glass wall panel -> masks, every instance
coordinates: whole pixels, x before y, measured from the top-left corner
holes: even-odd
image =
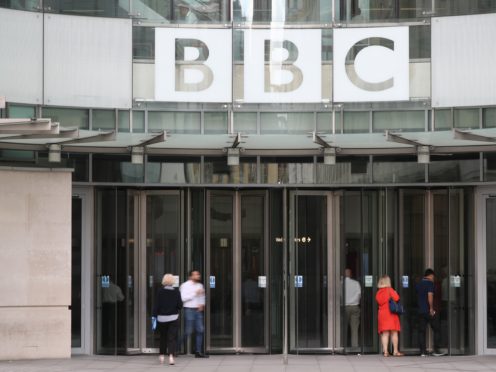
[[[146,27],[134,26],[132,32],[133,30],[133,59],[144,60],[154,60],[155,56],[155,27]]]
[[[409,26],[409,46],[410,52],[409,56],[410,60],[415,59],[427,59],[431,58],[431,28],[429,24],[425,26]],[[430,0],[424,0],[427,1],[432,1]]]
[[[71,236],[71,261],[72,259],[71,269],[71,348],[80,348],[82,345],[81,313],[82,307],[82,243],[82,199],[79,197],[72,197],[72,217],[71,221],[72,225]]]
[[[451,130],[452,128],[452,113],[451,109],[441,109],[437,110],[438,109],[434,110],[434,127],[436,131],[439,130]]]
[[[332,113],[328,112],[320,112],[318,113],[317,114],[317,132],[326,133],[332,133]]]
[[[132,164],[130,157],[131,156],[119,155],[93,154],[93,174],[92,180],[95,182],[118,182],[141,183],[143,182],[143,177],[144,169],[143,164]]]
[[[186,273],[193,269],[199,270],[203,273],[205,273],[204,268],[205,263],[204,252],[204,229],[205,197],[205,191],[202,189],[190,189],[190,203],[191,233],[190,242],[191,252],[188,260],[186,260],[187,267],[186,268]]]
[[[322,162],[321,158],[318,159],[317,168],[317,184],[342,184],[365,183],[371,183],[371,165],[369,161],[369,157],[361,156],[350,156],[348,157],[338,157],[336,165],[327,165]]]
[[[75,109],[61,108],[43,107],[42,110],[42,118],[51,118],[55,122],[59,122],[61,126],[69,128],[89,129],[89,111],[85,109]]]
[[[228,133],[228,116],[227,112],[204,112],[204,132],[207,134],[223,134]]]
[[[234,133],[257,134],[257,113],[253,112],[234,112],[234,121],[233,125],[234,129]]]
[[[118,113],[118,131],[121,132],[130,132],[130,112],[127,110],[119,110]]]
[[[67,168],[73,168],[72,177],[72,182],[89,182],[89,154],[71,153],[62,152],[61,157],[61,162],[59,163],[52,163],[48,161],[48,151],[41,152],[40,150],[37,155],[37,164],[41,166],[50,167],[54,167],[54,164],[58,167]]]
[[[230,0],[213,0],[209,1],[197,0],[131,0],[132,6],[132,12],[140,14],[146,21],[152,21],[155,23],[185,23],[189,24],[200,23],[223,23],[229,21],[230,4]]]
[[[454,128],[468,128],[475,129],[480,128],[479,121],[479,109],[454,109]]]
[[[429,170],[429,182],[457,182],[480,181],[480,158],[478,153],[474,154],[443,156],[431,156],[431,162],[428,166]]]
[[[313,158],[284,158],[261,158],[261,167],[260,171],[261,175],[261,183],[278,184],[294,184],[303,183],[305,184],[314,182],[314,167]]]
[[[143,111],[134,111],[133,109],[132,116],[132,132],[135,133],[143,133],[145,130],[145,112]]]
[[[398,156],[384,157],[374,156],[372,165],[373,165],[372,173],[374,182],[393,183],[406,183],[425,182],[425,174],[426,168],[425,164],[419,164],[416,157],[408,156]]]
[[[11,118],[35,118],[36,116],[36,111],[34,106],[17,105],[9,104],[8,107],[8,117]]]
[[[344,111],[343,114],[343,133],[365,133],[369,132],[370,114],[369,112],[364,112]]]
[[[425,110],[419,110],[417,111],[377,111],[373,112],[373,132],[383,132],[386,130],[414,131],[425,131],[426,124],[425,121]]]
[[[483,156],[484,178],[482,179],[486,182],[491,181],[496,181],[496,154],[488,153],[484,153]]]
[[[496,229],[494,228],[496,225],[496,198],[486,198],[486,230],[486,278],[487,282],[486,289],[487,297],[486,301],[487,305],[486,314],[487,320],[487,324],[486,328],[487,338],[486,342],[487,348],[496,348]]]
[[[207,183],[217,184],[230,183],[242,183],[246,184],[253,183],[257,183],[257,165],[256,158],[242,157],[240,159],[240,164],[236,166],[231,166],[227,165],[227,157],[220,158],[205,158],[204,169],[204,182]]]
[[[332,19],[331,4],[331,0],[316,0],[312,1],[300,0],[284,1],[286,0],[259,1],[233,0],[233,13],[235,22],[260,23],[278,22],[293,23],[330,23]]]
[[[201,182],[201,162],[200,158],[188,157],[176,157],[154,156],[149,155],[146,170],[146,182],[152,183],[171,184],[195,184]]]
[[[92,110],[92,130],[116,130],[115,110]]]
[[[261,127],[261,134],[302,134],[314,131],[315,129],[315,122],[314,113],[298,113],[291,112],[287,113],[260,113]]]
[[[155,132],[165,130],[172,133],[191,134],[197,133],[198,135],[201,131],[200,114],[199,112],[172,112],[150,111],[148,113],[148,132]]]
[[[440,16],[449,15],[459,15],[472,14],[491,13],[496,12],[496,4],[494,1],[482,0],[473,0],[469,1],[461,0],[435,0],[435,14]]]
[[[38,11],[38,10],[40,6],[40,1],[42,0],[0,0],[0,7],[15,9],[19,10]]]
[[[129,17],[129,1],[111,0],[94,0],[90,1],[84,0],[43,0],[43,6],[50,12],[73,15],[95,16],[108,17],[120,17],[125,18]]]
[[[483,128],[492,128],[496,127],[496,108],[487,108],[483,109]]]
[[[337,16],[340,20],[352,23],[363,23],[383,21],[413,20],[419,18],[424,18],[432,12],[432,0],[402,0],[398,1],[394,0],[336,0],[336,12]]]

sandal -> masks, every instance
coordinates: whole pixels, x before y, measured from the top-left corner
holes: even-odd
[[[404,356],[404,354],[400,352],[397,352],[392,355],[396,357],[400,357]]]
[[[390,357],[390,354],[388,352],[384,352],[383,355],[385,357]]]

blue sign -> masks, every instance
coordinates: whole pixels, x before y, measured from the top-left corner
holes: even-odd
[[[402,287],[405,288],[409,288],[409,277],[405,275],[406,276],[402,276]]]
[[[296,275],[295,278],[295,288],[302,288],[303,286],[303,276],[299,275]]]
[[[216,279],[215,276],[210,276],[210,279],[209,283],[210,288],[213,288],[211,289],[215,288],[215,283]]]
[[[103,275],[102,277],[101,275],[101,287],[104,288],[109,288],[110,286],[110,278],[107,274],[107,276]]]

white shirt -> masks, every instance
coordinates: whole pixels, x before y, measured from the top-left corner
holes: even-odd
[[[345,280],[345,305],[348,306],[355,306],[360,304],[361,294],[361,288],[359,282],[353,279],[346,277]]]
[[[204,293],[200,295],[197,294],[198,289],[203,289],[203,285],[201,283],[197,283],[191,280],[188,280],[181,285],[180,288],[181,297],[183,302],[183,307],[188,308],[197,308],[201,305],[205,305],[205,297]]]

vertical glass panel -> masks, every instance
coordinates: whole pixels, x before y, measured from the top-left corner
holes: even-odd
[[[339,19],[354,23],[365,23],[377,21],[394,21],[399,19],[404,20],[420,18],[424,18],[428,14],[432,13],[432,5],[431,0],[402,0],[398,1],[388,0],[340,0],[335,2],[336,6],[336,12]]]
[[[373,169],[372,173],[374,182],[393,183],[406,183],[425,182],[425,174],[426,168],[425,164],[419,164],[416,157],[408,156],[396,156],[392,157],[374,156],[372,166],[373,164]]]
[[[373,132],[383,132],[387,130],[418,131],[425,131],[425,110],[419,110],[417,111],[379,111],[373,112]]]
[[[240,164],[236,166],[231,166],[227,165],[227,157],[220,158],[205,158],[204,169],[204,182],[207,183],[219,184],[224,183],[257,183],[257,167],[256,158],[248,158],[244,157],[240,159]]]
[[[71,242],[72,242],[71,255],[72,264],[71,265],[71,273],[72,277],[71,284],[71,348],[78,348],[82,346],[82,328],[81,315],[82,305],[81,301],[82,297],[82,199],[78,197],[72,197],[72,217],[71,221],[72,225]]]
[[[487,338],[486,342],[487,348],[496,348],[496,318],[494,314],[496,314],[496,229],[494,228],[496,225],[496,198],[487,198],[486,201],[486,272],[487,283],[486,288],[487,297],[486,301],[487,305],[486,313],[487,321],[487,325],[486,330],[487,334]]]
[[[92,110],[92,129],[95,130],[104,129],[111,130],[115,130],[116,123],[115,122],[115,110]]]
[[[228,119],[227,112],[204,112],[204,132],[207,134],[223,134],[228,133]]]
[[[371,164],[368,157],[362,156],[350,156],[348,157],[338,157],[336,165],[327,165],[322,162],[321,158],[318,159],[317,168],[317,183],[322,184],[333,184],[356,183],[367,183],[371,182]]]
[[[436,131],[439,130],[451,130],[452,128],[452,113],[451,109],[441,109],[439,110],[434,110],[434,126]]]
[[[323,133],[332,133],[332,113],[328,112],[319,112],[321,113],[317,113],[317,131]]]
[[[400,350],[404,352],[408,351],[417,352],[419,347],[418,338],[418,321],[417,298],[415,288],[416,283],[422,279],[425,268],[424,266],[427,261],[425,257],[425,221],[426,217],[425,208],[425,195],[423,191],[402,191],[400,195],[399,215],[400,231],[399,262],[399,274],[393,282],[393,286],[397,291],[406,310],[406,314],[402,315],[401,324]]]
[[[40,0],[0,0],[0,7],[2,7],[21,10],[36,11],[37,11],[40,5]]]
[[[486,108],[484,109],[483,110],[483,127],[486,128],[492,128],[496,127],[496,108]]]
[[[314,183],[314,169],[313,158],[261,158],[261,167],[260,171],[261,175],[261,183],[279,184],[288,183],[292,184],[303,183]]]
[[[261,133],[264,134],[278,133],[297,134],[307,133],[313,131],[315,127],[314,118],[314,113],[297,113],[291,112],[289,113],[260,113],[261,121]]]
[[[257,113],[234,112],[234,132],[236,133],[257,134]]]
[[[369,132],[369,128],[370,116],[369,112],[356,112],[351,111],[343,113],[343,133],[365,133]]]
[[[411,60],[414,59],[426,59],[431,58],[431,28],[429,24],[425,26],[409,26],[409,42],[410,52],[409,56]],[[423,0],[426,1],[432,1],[430,0]]]
[[[138,252],[137,252],[139,245],[137,241],[138,237],[136,234],[138,230],[138,212],[135,207],[138,203],[139,194],[128,191],[127,200],[127,209],[126,213],[127,217],[126,260],[127,282],[125,294],[127,303],[126,310],[127,330],[126,334],[127,342],[127,348],[128,352],[135,351],[139,345],[139,337],[138,326],[139,322],[138,315],[139,311],[138,304],[138,292],[136,289],[136,274],[138,270],[134,267],[137,266]]]
[[[172,22],[177,23],[186,23],[190,24],[199,23],[216,23],[229,21],[230,4],[229,0],[214,0],[210,1],[192,0],[183,1],[167,0],[132,0],[132,12],[135,14],[139,13],[146,20],[167,24]]]
[[[453,0],[435,0],[436,7],[435,11],[437,15],[459,15],[470,14],[487,13],[491,13],[496,11],[496,5],[493,1],[481,0],[475,1]]]
[[[327,220],[327,198],[323,196],[297,196],[297,219],[295,243],[295,274],[297,278],[291,285],[295,292],[296,307],[294,316],[296,322],[295,326],[297,335],[296,349],[303,349],[323,348],[328,347],[328,291]]]
[[[149,111],[148,114],[148,132],[155,132],[165,130],[172,133],[200,133],[201,129],[200,118],[200,112],[171,112]]]
[[[486,153],[482,156],[484,156],[483,160],[484,164],[484,181],[496,181],[496,155],[494,154]]]
[[[103,0],[94,0],[89,2],[86,0],[73,0],[69,1],[49,0],[43,0],[43,7],[51,12],[74,15],[110,17],[128,17],[129,13],[129,1]]]
[[[331,23],[332,11],[331,0],[316,0],[312,1],[296,0],[287,2],[282,0],[264,1],[251,1],[235,0],[233,4],[234,21],[239,22],[269,23],[270,22],[301,23]]]
[[[143,164],[132,164],[129,156],[98,154],[93,154],[93,181],[98,182],[128,182],[132,183],[139,182],[143,182],[143,177],[144,169]]]
[[[63,152],[61,155],[61,161],[58,166],[66,168],[73,168],[72,177],[73,182],[89,182],[89,154],[71,153],[67,153]],[[39,151],[37,155],[36,164],[42,166],[49,167],[53,167],[55,163],[50,163],[48,160],[48,151],[42,151],[44,152]],[[5,151],[19,151],[17,150],[2,150]],[[34,155],[32,155],[33,159],[34,161]]]
[[[89,111],[85,109],[77,109],[55,108],[42,108],[42,118],[51,118],[53,122],[59,122],[61,126],[68,128],[89,129]]]
[[[134,26],[132,31],[133,33],[133,59],[149,60],[153,60],[155,57],[155,27],[138,27]]]
[[[191,205],[190,213],[191,219],[191,252],[188,269],[199,269],[204,267],[204,234],[205,192],[203,189],[190,189],[190,197]]]
[[[431,162],[428,166],[429,170],[429,182],[449,182],[472,181],[480,181],[480,158],[478,153],[473,154],[468,154],[445,156],[431,156]]]
[[[132,129],[133,133],[143,133],[145,130],[145,115],[144,111],[134,111],[133,109],[132,114]]]
[[[241,323],[241,347],[265,347],[265,333],[266,328],[265,309],[265,293],[267,290],[266,286],[265,253],[266,249],[265,238],[265,197],[262,195],[241,195],[241,287],[242,312]],[[260,278],[264,278],[265,286],[260,282]]]
[[[210,198],[210,209],[209,213],[210,221],[210,260],[209,264],[210,268],[210,276],[215,278],[215,288],[209,287],[210,309],[209,319],[210,325],[210,346],[213,348],[233,347],[233,272],[233,252],[234,248],[233,237],[233,195],[218,195],[212,194]]]
[[[17,105],[9,104],[8,107],[8,117],[11,118],[35,118],[36,116],[35,106],[29,106]]]
[[[201,179],[201,162],[200,158],[188,157],[172,157],[148,156],[148,161],[146,169],[146,182],[168,184],[179,184],[200,183]]]
[[[479,109],[454,109],[454,128],[470,128],[475,129],[479,128]]]
[[[130,112],[127,110],[119,110],[118,113],[118,131],[121,132],[130,132]]]
[[[158,348],[160,338],[158,332],[151,331],[151,317],[157,291],[162,287],[162,279],[164,274],[169,273],[175,275],[180,275],[180,261],[181,249],[180,226],[180,206],[179,195],[147,195],[146,200],[146,253],[147,257],[146,262],[146,297],[147,301],[146,314],[146,328],[147,338],[146,347],[151,348]]]

